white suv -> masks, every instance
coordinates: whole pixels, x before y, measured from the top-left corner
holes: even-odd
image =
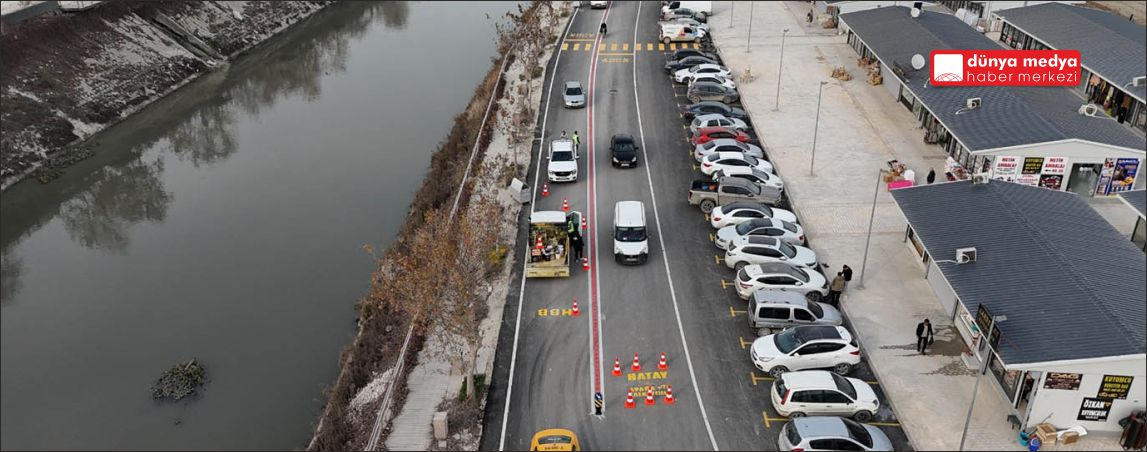
[[[578,177],[578,151],[571,139],[556,139],[551,142],[550,149],[547,158],[549,162],[547,166],[548,174],[548,180],[552,182],[576,182]]]
[[[792,418],[798,418],[807,415],[827,415],[851,417],[858,422],[869,422],[878,411],[880,404],[875,393],[869,385],[863,381],[855,378],[845,377],[826,371],[803,371],[785,373],[776,379],[770,392],[772,404],[779,415]]]
[[[725,256],[725,262],[728,267],[739,271],[747,265],[780,262],[808,268],[817,268],[817,257],[815,252],[807,247],[792,245],[787,242],[773,237],[757,236],[750,235],[736,238],[728,246]]]
[[[761,264],[747,265],[737,272],[736,283],[736,289],[739,297],[744,300],[748,300],[755,291],[761,289],[769,289],[795,292],[804,295],[810,301],[818,302],[829,293],[829,284],[827,279],[817,270],[801,267],[797,267],[787,263],[767,263]]]
[[[751,359],[756,368],[777,377],[786,372],[797,370],[830,368],[835,372],[842,375],[846,374],[860,362],[860,350],[847,330],[843,326],[810,325],[789,328],[779,333],[761,337],[755,340],[750,348]]]

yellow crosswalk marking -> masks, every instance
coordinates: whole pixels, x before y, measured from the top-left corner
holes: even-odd
[[[616,52],[618,48],[618,44],[615,42],[613,43],[611,43],[610,50],[612,52]]]
[[[653,47],[653,43],[647,43],[647,47],[646,50],[648,51],[652,51],[654,46]]]
[[[665,44],[663,43],[658,43],[658,51],[665,51]]]
[[[561,47],[562,52],[563,51],[567,51],[569,48],[569,43],[563,43]]]
[[[577,51],[581,49],[580,48],[581,44],[575,42],[573,46],[573,51]],[[588,45],[587,46],[588,48]]]
[[[625,52],[629,51],[629,43],[623,43],[622,46],[622,51]]]

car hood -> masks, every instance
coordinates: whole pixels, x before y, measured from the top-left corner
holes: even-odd
[[[797,223],[797,218],[795,214],[790,211],[784,209],[774,208],[772,210],[772,218],[786,221],[792,223]],[[767,185],[773,185],[772,182],[777,178],[772,178]]]
[[[809,282],[803,286],[812,289],[822,289],[827,281],[823,275],[819,272],[811,269],[806,269],[809,276]]]
[[[877,451],[891,451],[895,449],[888,437],[878,428],[870,425],[863,425],[872,438],[873,444],[870,450]]]
[[[802,247],[798,248],[796,248],[797,254],[793,257],[791,261],[796,264],[808,267],[813,267],[816,263],[816,253],[810,249]]]
[[[727,244],[737,237],[739,237],[735,229],[736,226],[725,226],[718,230],[716,236],[717,242],[723,244]]]
[[[842,316],[839,310],[832,306],[825,303],[820,304],[824,314],[819,323],[836,325],[840,325],[842,322]]]
[[[849,377],[846,377],[853,385],[857,393],[857,401],[863,403],[877,405],[878,401],[877,396],[870,386],[861,380]]]
[[[770,357],[774,358],[783,356],[787,356],[779,351],[775,344],[774,335],[767,335],[759,338],[754,341],[751,347],[754,354],[758,357]]]
[[[640,242],[623,242],[614,240],[614,246],[615,252],[627,255],[635,255],[647,252],[648,241]]]
[[[564,94],[564,99],[567,101],[582,101],[586,100],[584,94],[577,94],[573,95],[569,94]]]
[[[550,161],[547,168],[551,171],[577,171],[577,162],[573,161]]]
[[[612,156],[621,161],[626,161],[635,160],[637,156],[637,153],[633,151],[614,151]]]

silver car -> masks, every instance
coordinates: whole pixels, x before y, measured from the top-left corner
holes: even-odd
[[[586,104],[586,97],[581,83],[577,81],[567,81],[565,84],[565,89],[563,96],[564,106],[567,108],[583,108]]]
[[[830,451],[835,450],[890,451],[894,450],[892,443],[882,431],[875,427],[844,418],[832,416],[796,417],[782,427],[778,444],[778,450]]]

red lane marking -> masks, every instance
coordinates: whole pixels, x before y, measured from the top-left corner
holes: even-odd
[[[596,279],[598,263],[596,252],[596,192],[593,188],[595,169],[593,119],[594,98],[593,94],[596,77],[596,66],[602,35],[599,33],[595,41],[595,47],[591,62],[589,82],[590,95],[587,107],[587,125],[589,174],[588,187],[590,192],[589,199],[589,222],[595,225],[595,233],[590,235],[589,258],[591,262],[590,272],[591,300],[592,305],[591,314],[592,334],[593,377],[595,393],[602,393],[602,384],[600,380],[601,371],[598,294]],[[609,12],[608,7],[603,15],[602,22],[607,20]]]

